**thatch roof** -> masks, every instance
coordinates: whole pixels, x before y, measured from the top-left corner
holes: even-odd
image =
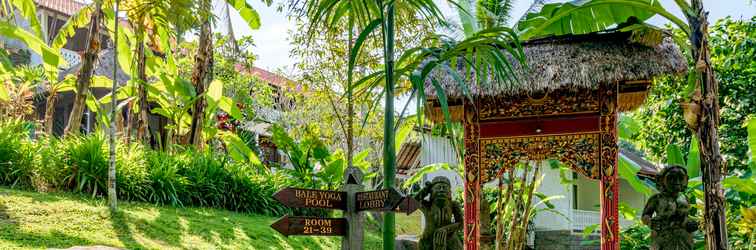
[[[649,80],[658,75],[682,73],[686,70],[687,64],[679,49],[670,38],[664,38],[663,42],[654,47],[650,47],[630,42],[630,33],[615,32],[611,33],[553,37],[528,41],[523,43],[528,68],[524,69],[519,63],[513,62],[519,83],[511,84],[498,82],[482,83],[478,85],[469,84],[471,93],[474,97],[502,97],[560,89],[594,89],[601,83]],[[432,74],[442,86],[448,98],[452,100],[463,98],[463,91],[453,77],[443,70],[436,70]],[[425,87],[426,97],[431,100],[437,99],[435,89],[429,80]],[[460,72],[464,74],[463,66],[460,65]]]

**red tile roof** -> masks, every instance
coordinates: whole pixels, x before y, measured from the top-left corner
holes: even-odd
[[[82,3],[72,0],[35,0],[39,7],[58,12],[68,16],[71,16],[77,12],[87,4]]]
[[[242,65],[236,65],[236,69],[240,72],[246,73],[250,75],[256,76],[265,81],[277,86],[284,87],[292,87],[288,85],[294,82],[287,78],[258,67],[246,67]]]

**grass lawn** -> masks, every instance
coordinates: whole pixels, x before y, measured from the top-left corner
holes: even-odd
[[[268,226],[278,218],[265,216],[237,213],[222,210],[203,208],[182,208],[155,206],[147,204],[123,202],[119,203],[119,213],[111,213],[105,203],[104,199],[91,199],[78,195],[62,193],[45,194],[0,188],[0,249],[24,249],[67,248],[73,246],[103,245],[131,249],[329,249],[340,249],[340,239],[335,237],[283,237]],[[419,212],[411,216],[397,215],[397,234],[419,233]],[[380,232],[366,231],[366,249],[378,249],[382,248]]]

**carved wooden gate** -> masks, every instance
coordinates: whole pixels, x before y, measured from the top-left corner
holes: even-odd
[[[573,170],[589,178],[600,180],[601,189],[601,250],[619,249],[618,199],[617,161],[618,153],[616,125],[617,121],[619,84],[615,82],[599,85],[598,89],[582,89],[576,90],[562,89],[545,93],[539,96],[520,95],[513,98],[479,98],[473,101],[466,100],[463,104],[464,109],[465,149],[465,222],[464,229],[465,249],[476,250],[480,248],[480,216],[481,184],[489,181],[503,173],[505,168],[514,167],[516,163],[552,159],[559,160]]]

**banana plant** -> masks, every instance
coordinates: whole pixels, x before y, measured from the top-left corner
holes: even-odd
[[[192,71],[191,82],[200,98],[194,104],[192,115],[190,134],[191,143],[200,148],[204,145],[203,133],[202,129],[205,122],[203,118],[205,106],[209,103],[202,97],[206,91],[207,84],[212,83],[212,77],[211,70],[213,54],[212,27],[211,23],[213,18],[211,0],[200,0],[198,8],[200,28],[199,29],[199,44]],[[226,0],[227,3],[236,10],[251,29],[258,29],[260,26],[260,20],[259,15],[245,0]],[[264,0],[262,1],[270,6],[271,0]]]

